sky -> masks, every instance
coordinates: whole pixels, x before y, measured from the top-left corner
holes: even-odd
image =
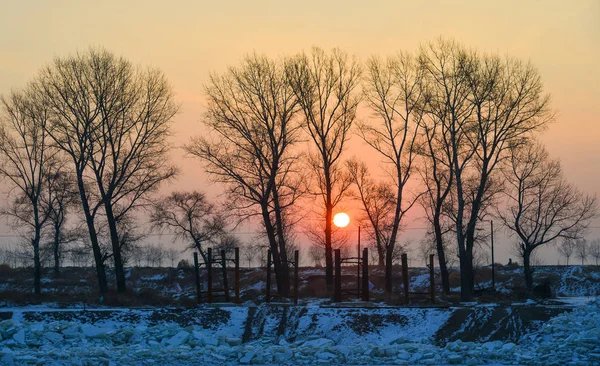
[[[565,172],[571,182],[587,193],[600,195],[600,0],[559,1],[509,0],[498,2],[473,0],[437,1],[294,1],[112,1],[94,2],[72,1],[30,1],[2,0],[0,6],[0,95],[23,87],[41,67],[50,63],[56,57],[66,56],[93,46],[101,46],[140,65],[156,67],[163,71],[173,86],[181,110],[174,122],[174,144],[179,148],[190,136],[202,134],[203,86],[210,71],[223,72],[228,65],[236,65],[244,55],[255,51],[273,57],[290,55],[316,45],[326,49],[338,47],[363,60],[374,54],[389,55],[401,50],[416,51],[419,45],[442,36],[454,39],[481,51],[510,55],[531,62],[538,68],[557,115],[556,120],[541,137],[552,156],[560,158]],[[215,189],[206,178],[198,161],[185,158],[179,149],[172,154],[182,170],[181,176],[167,190]],[[498,261],[505,262],[511,256],[507,237],[496,244]],[[595,220],[589,238],[600,238],[600,220]],[[352,150],[372,154],[355,137]],[[557,263],[551,252],[544,256],[548,264]],[[415,218],[408,226],[416,228],[424,225]],[[7,227],[0,227],[5,234],[9,234]]]

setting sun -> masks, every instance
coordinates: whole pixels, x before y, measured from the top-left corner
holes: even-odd
[[[341,212],[342,213],[338,213],[334,216],[333,221],[336,226],[341,228],[345,227],[349,224],[350,220],[349,216],[345,213]]]

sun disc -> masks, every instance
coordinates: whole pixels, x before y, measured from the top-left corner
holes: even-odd
[[[333,221],[336,226],[341,228],[345,227],[349,224],[350,220],[349,216],[345,213],[341,212],[339,213],[338,213],[334,216]]]

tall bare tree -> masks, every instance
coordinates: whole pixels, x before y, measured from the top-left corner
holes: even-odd
[[[72,163],[80,201],[89,236],[89,245],[91,246],[97,275],[99,292],[103,294],[108,292],[108,287],[103,257],[98,238],[95,220],[101,204],[95,197],[86,172],[90,157],[89,151],[93,142],[92,134],[98,127],[98,119],[99,113],[91,84],[87,81],[92,79],[92,71],[87,55],[78,55],[73,57],[55,60],[53,64],[42,69],[35,85],[39,95],[50,107],[52,112],[46,127],[47,132],[52,138],[54,143],[68,158]]]
[[[499,215],[505,226],[519,238],[519,253],[523,261],[526,284],[529,290],[533,289],[533,281],[530,260],[531,256],[537,248],[550,243],[559,238],[577,239],[588,226],[590,221],[597,214],[597,201],[595,197],[585,195],[566,182],[561,169],[559,161],[550,158],[547,152],[540,143],[534,141],[512,149],[509,166],[504,173],[506,187],[505,192],[508,199],[506,211],[500,211]]]
[[[260,217],[273,256],[278,290],[281,295],[288,295],[289,279],[286,251],[286,232],[293,221],[291,209],[304,190],[298,163],[299,153],[295,146],[300,139],[301,126],[297,117],[298,105],[292,89],[286,79],[282,64],[255,54],[245,58],[239,67],[231,67],[222,75],[212,75],[205,90],[208,101],[207,111],[203,121],[209,132],[207,136],[195,138],[186,147],[187,152],[199,158],[205,163],[207,171],[215,182],[224,183],[233,212],[243,219]]]
[[[377,182],[371,178],[367,165],[362,161],[351,159],[345,163],[353,183],[356,187],[355,198],[359,200],[362,204],[363,216],[360,221],[368,223],[366,232],[374,242],[378,257],[378,265],[384,269],[386,258],[386,249],[389,245],[395,212],[396,204],[396,197],[392,187],[384,182]]]
[[[422,48],[420,56],[421,64],[425,69],[430,89],[430,108],[437,116],[442,117],[441,122],[448,133],[454,172],[456,215],[456,233],[459,250],[461,273],[461,299],[466,300],[471,299],[474,288],[473,263],[473,250],[477,236],[477,225],[485,211],[486,203],[492,197],[495,173],[500,162],[509,156],[509,148],[523,142],[531,133],[543,128],[552,118],[549,108],[549,97],[543,93],[543,87],[538,71],[531,65],[509,57],[503,58],[493,55],[481,55],[474,51],[470,51],[452,41],[439,40]]]
[[[449,205],[449,199],[453,189],[454,171],[453,158],[447,125],[443,123],[449,111],[439,105],[440,99],[438,95],[439,91],[435,89],[435,85],[428,85],[429,78],[424,78],[425,97],[424,112],[421,128],[423,142],[420,146],[419,152],[423,159],[418,168],[421,179],[427,189],[419,201],[424,210],[426,217],[431,226],[431,237],[424,239],[427,241],[432,240],[438,260],[440,271],[443,293],[448,294],[450,290],[447,262],[452,259],[447,257],[448,242],[446,233],[451,231],[452,222],[445,214]]]
[[[170,125],[178,109],[173,100],[173,92],[164,75],[158,70],[142,70],[134,67],[129,61],[104,51],[91,51],[89,57],[92,78],[90,81],[94,95],[95,105],[98,109],[98,128],[91,131],[93,142],[90,146],[90,154],[89,165],[94,175],[96,184],[106,217],[111,240],[118,291],[123,293],[126,288],[117,224],[121,218],[137,207],[163,182],[173,177],[176,173],[176,168],[169,163],[168,154],[171,145],[167,140],[170,135]]]
[[[411,194],[406,187],[414,171],[414,164],[417,157],[418,143],[417,138],[423,116],[424,89],[423,84],[423,70],[418,64],[413,56],[407,53],[400,53],[385,60],[374,57],[369,60],[367,64],[368,71],[365,86],[365,93],[368,104],[374,115],[374,120],[370,123],[360,123],[359,128],[360,134],[364,141],[379,153],[383,160],[385,169],[394,185],[395,206],[390,236],[386,246],[385,281],[385,290],[389,295],[392,290],[392,263],[394,250],[401,227],[403,216],[413,207],[420,194]]]
[[[103,209],[109,230],[118,291],[123,292],[126,287],[117,224],[121,218],[137,207],[162,182],[172,177],[176,172],[167,159],[170,123],[177,110],[171,89],[162,73],[156,70],[142,70],[102,49],[92,49],[85,53],[63,59],[57,59],[53,65],[44,69],[37,82],[40,92],[52,107],[54,113],[47,129],[57,145],[73,160],[79,191],[97,267],[101,292],[106,292],[106,282],[100,266],[101,256],[94,222],[99,209]]]
[[[287,78],[295,94],[304,116],[304,127],[311,139],[313,148],[308,160],[313,171],[314,183],[311,187],[311,192],[322,200],[325,222],[324,240],[325,244],[326,284],[330,291],[333,285],[333,251],[332,242],[333,210],[339,204],[350,184],[343,170],[340,158],[348,140],[351,127],[356,118],[356,112],[361,98],[357,91],[360,81],[361,69],[358,61],[336,48],[329,54],[319,48],[313,48],[310,54],[303,53],[287,60],[286,67]]]
[[[41,294],[41,280],[40,242],[43,228],[50,216],[50,212],[43,203],[43,196],[47,194],[54,195],[52,179],[56,151],[50,147],[50,140],[45,129],[49,116],[48,106],[38,99],[29,87],[21,92],[12,92],[9,96],[0,98],[2,113],[0,124],[0,176],[8,180],[12,188],[9,192],[9,207],[5,208],[2,213],[11,217],[15,222],[17,228],[26,227],[24,235],[28,238],[33,250],[34,270],[34,290],[36,295]]]

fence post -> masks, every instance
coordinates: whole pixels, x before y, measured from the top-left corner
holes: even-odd
[[[212,292],[212,260],[213,262],[212,255],[212,248],[208,248],[207,251],[207,298],[209,303],[212,303],[213,299]]]
[[[363,251],[363,257],[362,259],[363,263],[362,286],[362,301],[369,301],[369,277],[368,252],[368,248],[364,248]]]
[[[408,268],[408,264],[407,255],[408,254],[404,253],[401,255],[402,267],[403,286],[404,288],[404,300],[407,305],[409,302],[409,285]]]
[[[269,248],[267,255],[267,264],[266,273],[267,277],[266,282],[266,298],[265,300],[268,304],[270,301],[271,294],[270,296],[271,288],[271,251]]]
[[[221,250],[220,252],[221,256],[221,260],[223,277],[223,281],[224,293],[225,301],[228,302],[230,301],[229,295],[229,291],[227,273],[227,268],[226,255],[225,250]]]
[[[431,302],[435,304],[435,287],[434,266],[434,254],[430,254],[429,260],[430,274],[430,292]]]
[[[240,273],[239,252],[239,248],[236,247],[234,250],[235,256],[235,281],[234,285],[235,289],[235,299],[236,303],[240,303]]]
[[[201,302],[201,296],[200,277],[199,272],[198,253],[196,252],[193,253],[195,272],[195,279],[196,287],[197,299],[197,303],[200,304]]]
[[[361,278],[360,280],[361,272],[361,244],[360,240],[361,232],[361,228],[359,224],[358,228],[357,255],[357,297],[360,298],[361,296]]]
[[[334,292],[334,302],[340,302],[342,301],[341,290],[341,253],[340,249],[336,249],[335,252],[335,269]]]
[[[298,298],[299,278],[299,250],[295,250],[294,255],[294,304],[297,305],[298,303]]]

